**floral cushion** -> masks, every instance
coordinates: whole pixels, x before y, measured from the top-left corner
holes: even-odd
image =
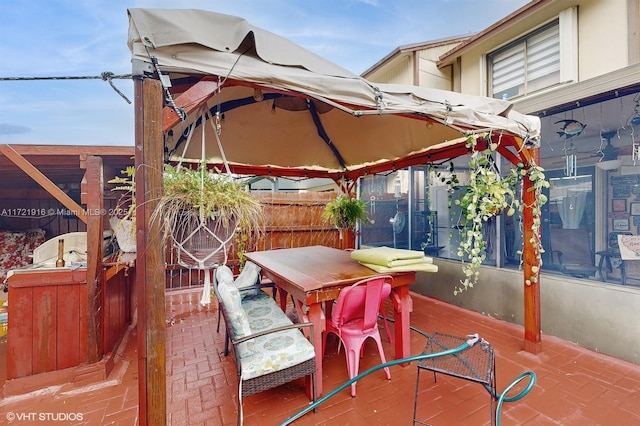
[[[39,229],[22,232],[0,231],[0,284],[2,284],[6,278],[7,274],[9,270],[23,267],[32,263],[32,257],[34,249],[45,242],[45,234],[43,230]]]
[[[244,266],[239,276],[235,279],[234,284],[241,291],[243,288],[253,286],[259,282],[261,268],[257,265],[250,261],[246,261]],[[249,295],[258,295],[260,291],[259,289],[254,289],[243,293],[243,297]]]
[[[241,303],[242,300],[238,289],[222,281],[218,283],[218,290],[221,300],[225,307],[227,312],[227,320],[230,324],[234,338],[242,337],[251,334],[251,328],[245,312]]]
[[[314,347],[305,337],[299,329],[292,329],[262,336],[240,344],[237,349],[241,365],[241,371],[243,379],[247,379],[260,376],[296,365],[313,358],[315,354]],[[242,305],[248,316],[250,327],[253,333],[274,328],[280,326],[293,324],[290,320],[271,297],[263,291],[254,296],[248,296],[243,299]]]
[[[234,278],[232,270],[226,265],[221,265],[216,268],[216,278],[217,282],[223,282],[229,285],[233,284],[234,280]]]

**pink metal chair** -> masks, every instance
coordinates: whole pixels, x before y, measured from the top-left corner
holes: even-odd
[[[329,333],[334,333],[340,338],[340,344],[345,346],[347,366],[349,377],[353,378],[358,374],[360,357],[362,356],[365,340],[370,337],[375,340],[382,363],[386,363],[377,322],[382,302],[389,296],[391,290],[392,276],[375,276],[358,282],[341,290],[336,303],[332,310],[331,321],[327,321],[325,333],[323,337],[323,354],[326,347],[326,340]],[[356,382],[351,385],[351,396],[356,397]],[[384,368],[387,379],[391,378],[389,368]]]

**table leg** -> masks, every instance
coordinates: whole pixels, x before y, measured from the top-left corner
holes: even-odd
[[[606,256],[604,254],[600,254],[600,257],[598,267],[598,271],[600,278],[601,281],[604,282],[606,282],[605,281],[602,269],[603,268],[603,264]]]
[[[278,287],[278,291],[280,302],[280,306],[284,313],[285,311],[286,313],[287,304],[287,300],[288,292],[281,287]]]
[[[409,285],[404,286],[394,287],[391,294],[391,298],[393,303],[394,311],[395,343],[395,359],[402,359],[410,356],[410,314],[412,310],[412,300],[409,294]],[[403,367],[410,363],[404,363]]]
[[[316,303],[309,305],[309,310],[306,318],[313,323],[313,344],[315,349],[316,367],[316,396],[319,397],[323,395],[323,367],[322,369],[323,353],[322,346],[323,334],[325,330],[325,321],[322,309],[322,303]],[[307,392],[310,396],[310,382],[308,379],[307,386]]]

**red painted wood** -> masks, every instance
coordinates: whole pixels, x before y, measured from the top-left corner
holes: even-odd
[[[36,374],[55,370],[57,363],[57,355],[56,346],[58,334],[57,311],[58,311],[57,298],[58,289],[54,286],[33,287],[33,330],[32,349],[33,365],[32,374]]]
[[[7,379],[11,379],[26,376],[32,374],[32,362],[33,356],[32,349],[33,323],[29,320],[23,320],[23,318],[32,318],[33,311],[32,298],[32,288],[10,288],[10,302],[8,311],[9,327],[7,342],[8,353],[7,354]]]
[[[130,279],[130,274],[134,269],[129,269],[127,273],[123,268],[108,281],[107,280],[104,292],[104,334],[104,347],[106,352],[113,351],[116,345],[120,340],[131,320],[130,309],[129,310],[131,298],[130,295],[131,290]]]
[[[86,276],[83,270],[68,271],[60,270],[15,273],[9,280],[9,300],[10,336],[8,340],[7,369],[7,378],[12,379],[67,368],[86,362],[87,352],[87,304],[86,283],[82,278]]]
[[[86,336],[81,336],[80,331],[80,325],[81,321],[80,312],[78,308],[81,304],[81,287],[78,285],[71,285],[57,287],[58,291],[57,308],[58,325],[57,330],[57,352],[56,356],[57,362],[56,369],[62,369],[75,366],[81,363],[85,359],[85,355],[80,352],[81,340]]]
[[[186,115],[195,111],[207,102],[215,93],[218,88],[218,82],[209,80],[201,80],[188,88],[188,89],[174,100],[177,107],[183,109]],[[172,107],[166,105],[162,112],[163,129],[165,133],[181,122],[181,119]]]
[[[530,281],[533,275],[532,268],[534,267],[541,268],[533,246],[529,242],[533,236],[532,228],[534,217],[531,206],[536,203],[534,191],[530,190],[532,187],[532,183],[526,176],[523,180],[523,238],[524,242],[523,255],[524,287],[524,349],[535,354],[540,351],[541,341],[540,293],[540,276],[538,276],[538,282],[528,285],[526,281]],[[535,148],[530,150],[533,159],[539,164],[539,149]]]

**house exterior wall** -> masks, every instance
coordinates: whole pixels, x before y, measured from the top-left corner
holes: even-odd
[[[488,95],[486,55],[491,52],[512,42],[555,19],[560,19],[562,41],[567,48],[561,51],[561,61],[571,61],[569,68],[563,66],[559,85],[514,99],[515,109],[522,113],[533,114],[638,83],[640,52],[639,30],[640,22],[640,0],[540,0],[524,13],[514,15],[484,31],[481,36],[456,52],[455,48],[447,52],[425,49],[418,52],[420,85],[457,91],[473,95]],[[544,273],[544,264],[540,282],[542,332],[574,342],[578,345],[640,364],[640,330],[635,325],[638,317],[637,308],[640,304],[640,286],[625,286],[588,279],[577,279],[567,275]],[[521,270],[486,266],[482,267],[477,287],[454,297],[453,285],[463,278],[459,261],[436,258],[439,269],[438,274],[419,274],[413,290],[425,295],[430,296],[510,322],[523,325],[524,282]],[[607,234],[607,194],[601,191],[595,191],[596,215],[595,242],[596,250],[602,250]],[[610,172],[595,170],[596,188],[606,188]],[[562,28],[575,28],[570,37],[562,33]],[[431,63],[438,64],[440,75],[432,70]],[[434,63],[436,51],[440,56]],[[588,125],[596,127],[596,120]]]
[[[541,278],[541,325],[544,351],[544,335],[552,335],[575,343],[580,346],[632,362],[640,364],[640,329],[636,325],[638,316],[637,308],[640,304],[640,291],[636,288],[609,285],[599,282],[574,279],[568,277],[542,273]],[[524,297],[522,271],[489,267],[481,267],[480,280],[475,289],[453,296],[453,284],[463,278],[459,262],[440,259],[434,259],[439,269],[437,274],[419,273],[411,290],[508,322],[523,325],[522,301]],[[476,331],[469,329],[460,332],[472,333]]]
[[[424,48],[399,52],[391,55],[389,59],[371,71],[362,76],[373,82],[414,85],[447,90],[452,90],[453,80],[453,66],[438,67],[437,63],[441,55],[459,45],[459,41],[443,43],[425,44]]]
[[[373,82],[380,82],[398,84],[414,84],[413,71],[413,55],[409,54],[402,54],[391,61],[385,64],[381,67],[375,70],[369,75],[368,74],[367,79]]]
[[[547,6],[532,13],[520,21],[507,28],[502,28],[485,41],[479,43],[461,55],[460,91],[467,94],[478,95],[487,95],[487,82],[485,54],[512,41],[559,16],[562,12],[577,6],[578,69],[576,74],[579,82],[620,69],[632,64],[634,59],[630,49],[633,39],[629,37],[630,31],[629,25],[633,25],[633,19],[629,19],[628,11],[633,12],[636,0],[582,0],[576,3],[568,0],[556,0]],[[567,84],[576,83],[569,80]]]
[[[444,53],[441,48],[417,52],[417,57],[419,58],[418,77],[418,85],[433,88],[445,90],[452,90],[452,67],[439,68],[437,65],[437,60],[440,54]]]
[[[534,113],[557,106],[559,100],[568,95],[577,98],[598,93],[588,81],[597,82],[605,76],[621,74],[619,81],[603,82],[602,90],[616,89],[616,84],[626,84],[627,75],[634,75],[637,64],[638,0],[584,0],[577,2],[558,0],[550,3],[510,26],[502,28],[454,59],[449,58],[446,63],[459,64],[460,71],[454,84],[463,93],[488,96],[486,54],[517,39],[560,15],[560,25],[577,26],[575,40],[567,40],[561,31],[560,37],[577,47],[562,52],[563,60],[574,60],[576,69],[563,74],[559,85],[515,100],[515,107],[519,112]],[[640,363],[640,330],[632,325],[638,317],[636,308],[640,302],[640,287],[613,285],[593,280],[576,279],[569,276],[542,273],[540,283],[542,333],[565,339],[592,350],[605,353],[631,362]],[[459,262],[438,259],[439,270],[437,277],[421,274],[415,287],[418,292],[510,322],[523,325],[522,301],[524,284],[521,270],[482,267],[478,287],[454,297],[452,287],[442,283],[457,283],[462,277]],[[597,240],[606,238],[606,227],[596,227]],[[607,208],[603,208],[598,214],[605,219]],[[606,176],[599,184],[606,186]],[[570,9],[576,7],[575,15]]]

